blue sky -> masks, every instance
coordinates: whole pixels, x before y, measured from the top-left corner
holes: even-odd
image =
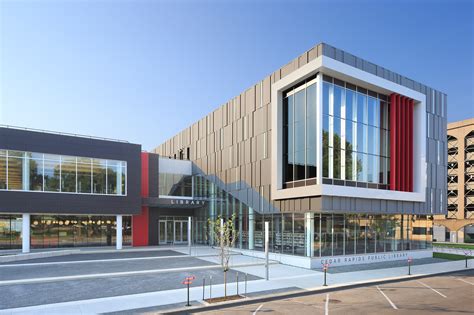
[[[473,81],[474,11],[472,1],[260,1],[91,1],[18,1],[0,0],[0,123],[28,127],[122,139],[143,144],[143,149],[150,150],[313,46],[323,41],[449,94],[448,122],[474,117]]]

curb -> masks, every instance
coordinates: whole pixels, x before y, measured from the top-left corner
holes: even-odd
[[[6,263],[20,261],[35,259],[41,258],[45,258],[61,256],[80,253],[79,252],[78,250],[61,250],[59,251],[47,251],[41,252],[25,253],[2,256],[0,258],[0,263]]]
[[[408,281],[416,279],[427,278],[435,276],[455,273],[474,270],[474,266],[466,269],[429,274],[410,275],[381,279],[336,285],[328,287],[320,287],[306,290],[304,289],[287,292],[283,293],[271,294],[255,297],[247,297],[241,300],[226,302],[222,302],[214,304],[202,305],[188,307],[184,307],[167,311],[161,311],[160,314],[186,314],[198,312],[217,310],[225,308],[251,304],[268,302],[280,299],[284,299],[305,296],[322,293],[351,289],[360,287],[391,283],[403,281]]]

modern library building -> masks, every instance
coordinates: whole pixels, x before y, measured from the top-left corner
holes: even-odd
[[[338,265],[431,256],[433,215],[446,213],[447,140],[446,133],[447,96],[429,87],[326,44],[321,43],[293,60],[150,152],[141,152],[141,146],[120,141],[0,127],[0,248],[31,248],[114,245],[121,249],[123,245],[139,246],[191,244],[212,244],[207,220],[219,217],[234,218],[238,234],[234,249],[249,255],[261,256],[264,245],[264,222],[270,222],[270,257],[283,263],[314,269],[326,261]]]

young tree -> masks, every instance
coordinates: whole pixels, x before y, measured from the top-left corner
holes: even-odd
[[[229,269],[229,265],[231,254],[231,248],[234,247],[235,242],[238,236],[238,232],[235,227],[235,212],[231,217],[226,220],[220,216],[215,220],[208,219],[210,233],[212,233],[215,244],[219,247],[219,254],[221,261],[221,265],[223,269],[224,275],[224,289],[225,297],[227,297],[227,279],[226,274]]]

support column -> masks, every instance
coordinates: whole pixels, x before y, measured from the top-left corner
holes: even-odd
[[[187,231],[188,239],[188,243],[189,255],[191,255],[191,251],[192,241],[191,236],[192,238],[191,228],[192,230],[192,218],[190,215],[188,218],[188,227]]]
[[[254,237],[255,227],[254,212],[253,208],[249,207],[249,213],[248,217],[249,223],[248,240],[249,250],[253,250],[254,248]]]
[[[306,256],[309,257],[313,257],[314,255],[314,213],[310,213],[309,212],[305,213],[305,219],[306,239]]]
[[[116,249],[121,251],[122,247],[123,240],[122,235],[122,215],[117,215],[116,218]]]
[[[265,259],[266,275],[266,279],[268,282],[269,278],[269,223],[267,220],[264,225],[264,234],[265,232],[264,238],[265,244],[264,242],[265,250]]]
[[[22,217],[22,253],[29,253],[30,251],[30,214],[23,214]]]
[[[238,226],[239,232],[239,248],[242,249],[243,247],[243,239],[242,235],[243,229],[243,217],[242,208],[242,204],[243,203],[239,202],[239,228]]]

